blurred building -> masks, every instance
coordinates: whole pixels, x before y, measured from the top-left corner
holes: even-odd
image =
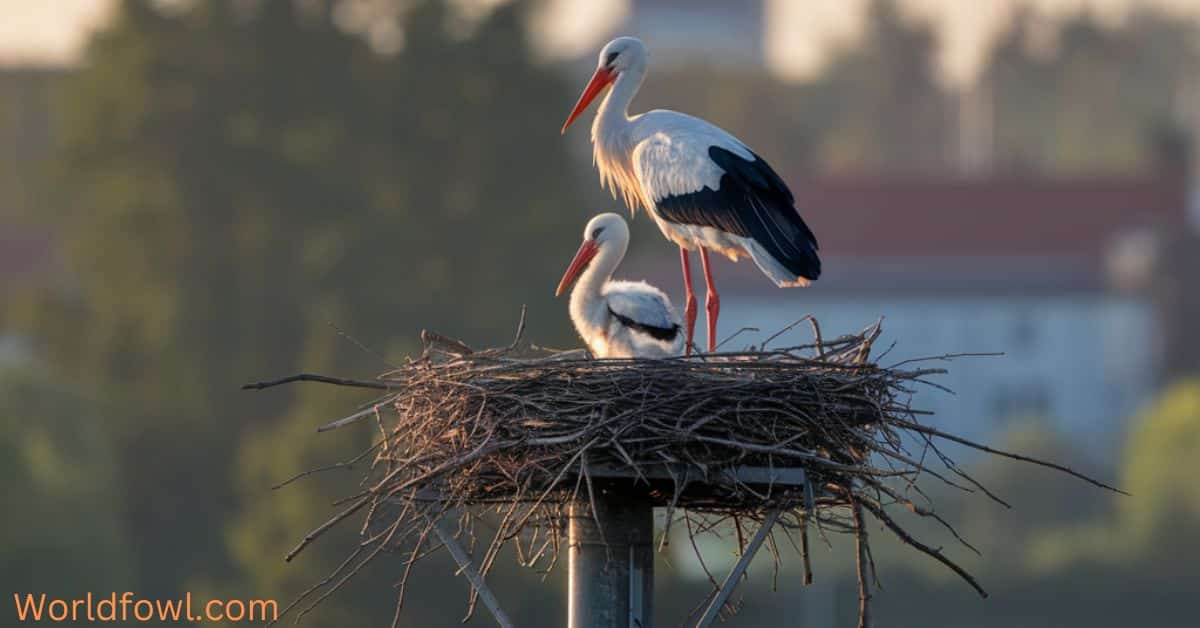
[[[948,367],[949,373],[933,380],[955,392],[954,396],[931,388],[917,394],[913,406],[938,413],[935,421],[965,435],[983,437],[1016,419],[1043,418],[1102,451],[1117,443],[1126,419],[1156,390],[1166,337],[1162,306],[1153,288],[1162,269],[1160,251],[1167,235],[1187,227],[1187,180],[1175,176],[1158,178],[1048,180],[1034,179],[793,179],[798,204],[820,240],[825,265],[823,278],[807,289],[778,290],[750,262],[720,263],[714,273],[722,296],[721,338],[744,326],[761,329],[758,340],[809,313],[818,318],[826,338],[857,331],[883,318],[884,334],[876,346],[885,365],[916,357],[966,353],[1003,352],[1003,356],[957,358],[925,365]],[[627,270],[672,289],[680,284],[675,256]],[[804,324],[782,340],[800,344],[811,337]],[[732,345],[755,343],[755,336],[742,336]]]

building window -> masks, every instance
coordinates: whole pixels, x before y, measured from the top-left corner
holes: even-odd
[[[1032,350],[1036,344],[1037,336],[1036,322],[1034,316],[1028,312],[1021,312],[1016,315],[1012,330],[1012,345],[1014,350],[1019,350],[1028,352]]]

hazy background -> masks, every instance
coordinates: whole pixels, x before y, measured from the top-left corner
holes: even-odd
[[[1134,493],[1120,498],[1044,471],[954,452],[1014,509],[930,486],[941,510],[984,554],[976,558],[937,529],[916,528],[976,572],[993,597],[983,601],[939,566],[875,534],[883,590],[876,598],[880,626],[1195,626],[1194,598],[1200,566],[1200,254],[1194,149],[1200,130],[1200,3],[1185,1],[716,1],[123,0],[38,3],[4,0],[0,2],[0,423],[0,590],[60,595],[131,590],[143,595],[290,599],[335,567],[353,540],[351,525],[285,565],[281,556],[357,484],[354,474],[332,474],[272,492],[269,487],[299,471],[340,460],[370,438],[369,428],[315,435],[315,426],[346,413],[362,396],[314,387],[241,393],[242,382],[305,370],[369,378],[419,349],[418,332],[426,326],[480,345],[508,342],[522,303],[530,306],[530,339],[557,347],[574,343],[564,306],[550,294],[589,216],[621,207],[598,188],[583,123],[564,139],[558,130],[608,36],[630,32],[647,40],[653,65],[635,110],[667,107],[706,117],[745,139],[787,178],[822,245],[827,273],[812,289],[777,291],[748,264],[716,266],[725,306],[721,336],[750,325],[771,332],[811,311],[830,335],[884,320],[891,359],[956,352],[1002,351],[1006,356],[949,362],[951,395],[923,393],[915,400],[955,431],[1083,468]],[[775,591],[766,562],[752,571],[736,626],[846,626],[855,621],[851,555],[838,542],[818,555],[816,585],[804,590],[788,551]],[[388,625],[400,559],[386,556],[309,618],[310,625]],[[559,625],[565,612],[565,569],[542,578],[509,561],[490,578],[519,625]],[[401,626],[451,626],[464,611],[467,586],[441,558],[415,573]],[[709,587],[684,545],[678,543],[659,563],[657,622],[678,626]],[[679,298],[677,256],[640,214],[625,275],[648,277]],[[730,545],[705,543],[709,565],[729,565]]]

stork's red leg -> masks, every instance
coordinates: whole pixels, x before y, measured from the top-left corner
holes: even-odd
[[[708,252],[705,248],[701,247],[700,252],[703,269],[706,282],[706,304],[708,343],[708,353],[716,350],[716,327],[720,309],[720,299],[714,284],[710,268]]]
[[[690,262],[688,252],[685,248],[680,247],[680,251],[686,294],[685,312],[686,328],[686,355],[690,355],[692,348],[695,323],[697,316],[697,307],[692,285],[690,270]]]

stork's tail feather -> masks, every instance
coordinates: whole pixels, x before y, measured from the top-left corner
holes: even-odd
[[[761,271],[769,277],[778,287],[806,287],[819,277],[821,270],[821,263],[814,247],[803,247],[806,254],[796,256],[792,259],[784,260],[779,260],[766,251],[764,247],[755,240],[746,238],[743,245]]]

